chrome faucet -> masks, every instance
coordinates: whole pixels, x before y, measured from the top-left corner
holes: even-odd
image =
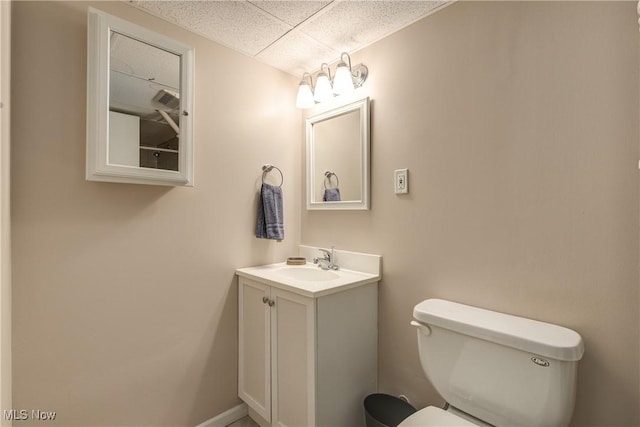
[[[327,270],[338,270],[339,266],[334,263],[335,259],[334,250],[334,246],[332,246],[330,251],[326,249],[318,248],[323,254],[322,258],[315,257],[313,260],[314,264],[317,264],[320,269]]]

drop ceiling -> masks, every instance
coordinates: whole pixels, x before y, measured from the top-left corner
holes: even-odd
[[[188,1],[128,0],[131,4],[145,11],[293,75],[300,76],[306,71],[311,72],[317,71],[323,62],[331,63],[339,59],[340,53],[344,51],[351,53],[391,34],[441,8],[450,2],[449,0],[427,1],[384,0],[368,1],[337,0],[329,1],[265,1],[261,0],[241,1]]]

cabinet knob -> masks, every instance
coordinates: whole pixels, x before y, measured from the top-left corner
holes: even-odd
[[[265,296],[263,296],[262,301],[263,303],[267,303],[269,302],[269,298]]]
[[[271,300],[269,300],[268,304],[271,308],[272,307],[275,305],[275,301]]]

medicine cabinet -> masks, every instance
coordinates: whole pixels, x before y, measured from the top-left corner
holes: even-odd
[[[87,152],[86,179],[93,181],[181,186],[193,186],[193,75],[194,49],[177,41],[93,8],[88,9],[87,114]]]

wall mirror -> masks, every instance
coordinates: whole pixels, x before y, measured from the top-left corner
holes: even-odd
[[[364,210],[369,209],[369,185],[370,181],[369,170],[370,141],[369,130],[369,98],[365,97],[336,108],[331,109],[309,117],[306,121],[307,196],[307,210]]]
[[[87,136],[87,157],[86,180],[180,186],[193,186],[193,73],[194,49],[179,42],[90,7],[88,13]]]

